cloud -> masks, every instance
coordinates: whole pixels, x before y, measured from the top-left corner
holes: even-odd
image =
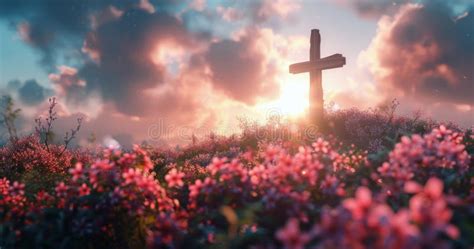
[[[222,93],[236,100],[249,104],[255,104],[259,94],[262,98],[275,97],[278,89],[271,77],[275,70],[266,55],[271,46],[262,42],[265,38],[258,25],[270,19],[286,18],[298,8],[298,4],[289,0],[229,2],[224,4],[229,8],[238,7],[247,21],[237,29],[247,30],[237,38],[218,37],[212,34],[212,25],[205,31],[193,30],[186,16],[210,16],[213,21],[223,21],[217,7],[208,11],[206,1],[190,1],[192,8],[176,11],[186,3],[171,0],[167,1],[123,0],[118,1],[108,0],[98,2],[92,1],[72,0],[65,3],[41,4],[33,0],[16,1],[6,0],[1,3],[0,16],[8,18],[17,25],[19,33],[23,40],[43,53],[42,64],[48,67],[51,80],[60,95],[66,96],[71,103],[78,103],[92,93],[98,93],[104,101],[114,103],[120,113],[136,116],[150,115],[156,109],[150,103],[158,102],[156,91],[174,82],[173,77],[178,78],[182,68],[191,57],[204,63],[211,73],[210,79],[218,93]],[[78,62],[74,67],[62,66],[56,71],[55,58],[65,46],[72,49]],[[172,56],[153,55],[162,51]],[[183,51],[176,60],[174,51]]]
[[[59,74],[52,73],[48,76],[50,80],[56,87],[56,93],[63,96],[76,93],[84,91],[82,89],[86,87],[86,82],[77,75],[77,69],[67,66],[63,65],[58,67]]]
[[[262,99],[275,97],[279,91],[279,86],[276,82],[275,78],[277,69],[272,65],[269,57],[272,46],[268,41],[266,32],[256,29],[246,29],[234,39],[225,39],[211,43],[208,50],[194,59],[199,66],[209,69],[209,76],[214,88],[235,100],[250,104],[255,104],[258,99]]]
[[[33,105],[38,104],[44,101],[49,95],[51,91],[46,89],[37,83],[37,81],[33,79],[24,82],[24,84],[18,89],[18,93],[20,100],[24,103],[29,105]]]
[[[42,55],[41,64],[46,67],[52,68],[54,64],[57,51],[61,48],[67,47],[77,42],[79,37],[88,29],[88,16],[91,7],[80,0],[62,1],[56,1],[48,4],[44,2],[31,0],[17,1],[13,0],[0,1],[0,17],[7,18],[12,24],[16,26],[21,38],[27,43],[41,51]]]
[[[152,56],[153,51],[162,44],[171,44],[178,48],[183,47],[190,50],[196,39],[192,34],[188,33],[183,25],[177,18],[165,13],[151,13],[136,9],[132,9],[125,12],[122,17],[114,21],[108,22],[89,34],[86,44],[89,51],[94,51],[98,62],[87,62],[79,71],[79,76],[86,81],[88,90],[97,90],[101,93],[104,100],[114,102],[120,112],[139,116],[148,113],[152,107],[153,97],[148,91],[153,89],[165,83],[167,75],[167,62],[154,60]]]
[[[17,79],[13,79],[13,80],[8,81],[6,88],[6,89],[8,92],[15,91],[22,85],[21,81]]]
[[[2,94],[11,96],[15,101],[16,99],[20,100],[20,104],[25,105],[25,107],[33,107],[41,103],[53,94],[53,90],[49,88],[45,87],[40,84],[34,79],[30,79],[23,82],[17,79],[13,79],[8,82],[5,88],[1,89]]]
[[[276,17],[280,19],[284,19],[288,18],[292,14],[296,12],[301,7],[299,1],[295,0],[264,0],[260,1],[250,1],[250,6],[251,4],[250,10],[253,15],[253,19],[258,22],[263,22]]]
[[[386,16],[380,20],[377,33],[365,55],[380,92],[388,96],[402,96],[417,99],[426,103],[441,102],[459,105],[474,105],[474,46],[474,7],[469,8],[462,16],[456,16],[449,5],[434,1],[423,4],[410,4],[405,6],[393,17]]]
[[[73,0],[63,1],[51,0],[47,1],[27,0],[2,0],[0,3],[0,18],[5,18],[17,28],[21,38],[26,42],[40,51],[42,55],[41,64],[50,71],[54,69],[57,57],[62,50],[75,51],[82,43],[82,39],[98,20],[107,20],[107,16],[104,10],[109,10],[112,5],[118,12],[122,9],[134,8],[147,8],[147,5],[142,3],[147,1],[133,0],[103,0],[99,1],[83,0]]]
[[[23,41],[40,52],[41,58],[40,64],[46,68],[52,88],[62,105],[63,118],[74,120],[76,114],[88,116],[83,129],[91,134],[96,129],[101,136],[110,135],[121,142],[131,142],[129,134],[123,131],[132,133],[134,142],[147,138],[146,130],[154,121],[165,119],[169,123],[177,126],[185,124],[188,128],[199,126],[214,127],[221,124],[224,115],[231,116],[235,113],[218,115],[231,105],[248,108],[262,100],[274,99],[279,93],[277,77],[282,69],[286,74],[286,64],[282,67],[284,55],[276,54],[274,46],[283,37],[277,37],[264,27],[276,27],[279,21],[290,17],[299,8],[297,2],[288,0],[269,1],[224,1],[217,5],[208,1],[194,0],[179,1],[173,0],[71,0],[64,2],[49,0],[41,2],[34,0],[0,0],[0,18],[6,19],[18,32]],[[29,98],[29,103],[40,102],[41,91],[33,91],[42,85],[30,83],[23,87],[23,97],[17,94],[18,98]],[[227,17],[224,10],[230,10]]]
[[[338,3],[342,5],[347,6],[351,8],[360,16],[364,18],[373,19],[377,19],[384,15],[390,15],[396,13],[404,4],[416,2],[416,0],[375,0],[377,1],[371,0],[337,0]]]

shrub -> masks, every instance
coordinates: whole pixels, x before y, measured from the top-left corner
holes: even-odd
[[[471,248],[473,244],[474,206],[473,137],[471,131],[462,131],[441,126],[421,135],[403,136],[388,152],[384,164],[370,159],[371,154],[362,146],[342,142],[335,136],[318,136],[309,142],[307,138],[263,139],[249,145],[249,133],[240,137],[214,137],[177,149],[155,149],[136,146],[130,151],[107,149],[99,153],[67,149],[63,146],[41,143],[37,137],[31,136],[18,139],[0,150],[0,247],[5,248],[285,248],[293,249],[306,248]]]

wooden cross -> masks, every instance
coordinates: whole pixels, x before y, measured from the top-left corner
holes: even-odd
[[[322,124],[324,110],[324,106],[322,82],[322,70],[343,67],[346,63],[346,59],[340,54],[336,54],[323,58],[320,57],[320,51],[321,37],[318,29],[311,30],[310,47],[310,60],[305,62],[296,63],[289,66],[289,73],[295,74],[309,72],[310,74],[310,122],[318,125]]]

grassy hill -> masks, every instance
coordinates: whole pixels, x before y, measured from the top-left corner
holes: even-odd
[[[67,149],[64,145],[48,144],[38,133],[12,140],[0,149],[0,248],[301,248],[471,248],[474,244],[474,137],[471,130],[461,129],[452,124],[440,124],[415,117],[395,116],[394,106],[365,111],[351,109],[328,113],[324,127],[288,124],[274,119],[264,126],[242,121],[242,133],[227,137],[212,135],[183,147],[169,148],[155,148],[143,145],[128,151],[105,149],[93,150],[82,148]]]

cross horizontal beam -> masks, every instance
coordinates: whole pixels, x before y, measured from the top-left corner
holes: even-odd
[[[295,74],[313,71],[314,70],[322,70],[336,68],[344,66],[346,63],[346,58],[344,57],[340,54],[336,54],[314,61],[309,61],[298,63],[297,63],[290,65],[289,70],[290,73]]]

